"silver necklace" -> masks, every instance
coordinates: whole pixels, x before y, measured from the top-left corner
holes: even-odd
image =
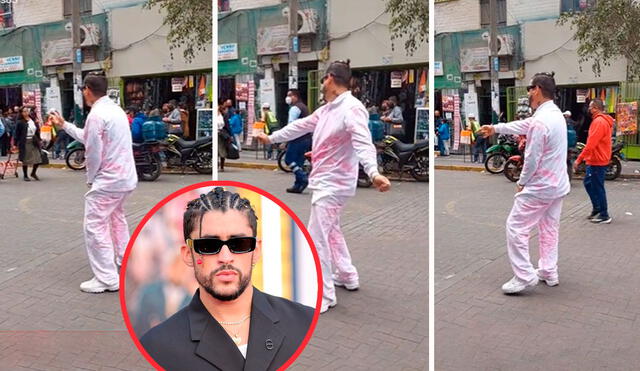
[[[249,317],[250,319],[250,315],[248,315],[241,320],[234,322],[228,321],[230,322],[221,321],[217,321],[222,325],[239,325],[246,321]]]
[[[228,330],[230,333],[230,337],[238,347],[240,345],[242,341],[242,337],[240,335],[239,336],[240,332],[239,330],[234,332],[235,331]],[[221,325],[230,326],[235,326],[239,325],[243,323],[249,318],[250,318],[250,315],[248,315],[239,321],[233,322],[218,321]]]

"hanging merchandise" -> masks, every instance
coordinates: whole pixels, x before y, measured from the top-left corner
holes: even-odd
[[[616,119],[617,127],[616,135],[634,135],[638,133],[637,124],[637,116],[638,102],[633,102],[631,103],[621,103],[617,105],[616,115]]]

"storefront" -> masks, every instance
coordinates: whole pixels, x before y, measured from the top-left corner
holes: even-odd
[[[425,128],[420,127],[416,134],[416,108],[427,106],[427,82],[428,70],[426,66],[396,66],[389,68],[365,69],[354,69],[353,75],[356,79],[352,87],[352,93],[368,107],[380,107],[382,101],[395,97],[403,112],[403,128],[404,136],[400,139],[407,143],[413,143],[416,139],[420,140],[426,137]]]
[[[197,125],[197,109],[211,108],[210,96],[211,90],[211,71],[198,71],[194,72],[149,76],[122,77],[121,105],[125,107],[134,106],[139,109],[147,111],[154,109],[162,109],[162,105],[174,100],[178,105],[182,104],[187,112],[187,125],[184,129],[184,137],[192,139],[196,137]]]

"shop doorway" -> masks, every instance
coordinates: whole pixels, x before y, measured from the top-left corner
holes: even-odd
[[[22,91],[21,87],[17,86],[15,87],[6,87],[0,88],[0,108],[3,112],[10,108],[17,106],[22,106]]]
[[[288,121],[288,113],[289,107],[285,101],[286,96],[289,89],[288,74],[289,64],[280,65],[280,70],[274,73],[274,77],[275,81],[276,115],[279,122],[283,127]],[[301,100],[305,105],[309,106],[308,94],[309,78],[309,72],[317,70],[317,63],[313,62],[307,63],[300,63],[298,67],[298,90],[300,93]]]

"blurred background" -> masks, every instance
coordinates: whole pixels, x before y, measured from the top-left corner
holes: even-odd
[[[183,214],[188,202],[203,193],[209,192],[214,187],[206,187],[184,193],[173,199],[155,213],[143,227],[133,244],[126,266],[126,289],[125,294],[126,306],[133,329],[138,337],[188,304],[198,286],[193,270],[184,264],[180,255],[180,246],[185,244],[182,232]],[[253,270],[252,283],[258,289],[269,294],[286,298],[315,308],[317,296],[317,275],[312,253],[305,237],[292,218],[279,206],[268,198],[248,189],[232,187],[224,187],[229,191],[238,193],[250,201],[258,217],[258,236],[263,242],[262,258]]]

